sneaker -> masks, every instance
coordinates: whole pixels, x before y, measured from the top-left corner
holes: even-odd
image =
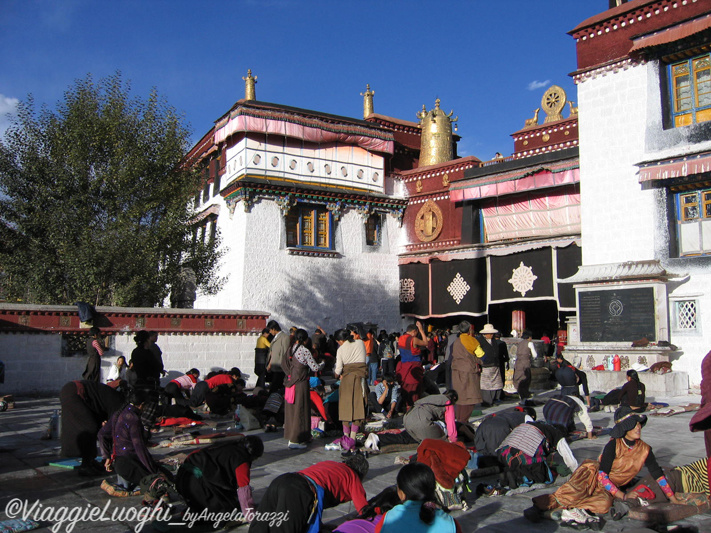
[[[366,440],[364,444],[365,449],[373,451],[379,451],[379,438],[377,434],[371,433]]]
[[[296,443],[289,441],[288,444],[288,448],[291,449],[306,449],[307,447],[307,445],[302,443]]]
[[[333,443],[327,444],[325,445],[325,449],[328,451],[341,451],[342,449],[341,444],[343,437],[341,437],[331,442]]]
[[[563,510],[561,514],[561,520],[564,522],[573,522],[584,525],[593,517],[583,509],[576,508],[572,508]]]

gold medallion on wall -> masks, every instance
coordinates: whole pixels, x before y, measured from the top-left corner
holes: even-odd
[[[427,200],[427,202],[421,207],[416,216],[415,221],[415,232],[418,239],[423,242],[430,242],[436,239],[441,233],[443,225],[443,218],[442,211],[433,200]]]

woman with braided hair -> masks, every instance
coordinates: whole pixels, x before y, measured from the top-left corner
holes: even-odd
[[[412,463],[402,467],[397,476],[397,486],[398,494],[402,503],[386,513],[380,523],[376,528],[376,533],[399,533],[403,531],[410,533],[461,533],[461,529],[458,523],[437,505],[435,492],[436,486],[436,481],[434,473],[430,467],[422,463]]]

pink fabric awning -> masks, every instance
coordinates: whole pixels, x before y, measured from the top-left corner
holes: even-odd
[[[391,133],[378,131],[354,124],[346,124],[340,125],[313,119],[292,116],[285,112],[281,113],[270,112],[268,116],[257,116],[244,112],[240,112],[217,124],[213,142],[218,145],[232,135],[239,132],[247,132],[280,135],[315,143],[337,142],[359,146],[367,150],[390,154],[394,152],[394,139]]]
[[[484,201],[482,207],[482,213],[487,242],[495,242],[503,240],[547,236],[572,235],[581,233],[580,206],[580,194],[571,187],[567,187],[565,191],[555,194],[550,194],[546,191],[532,192],[503,199],[491,198]]]
[[[472,180],[470,184],[462,184],[450,188],[450,200],[454,202],[487,198],[557,186],[576,183],[580,181],[579,168],[575,168],[553,173],[547,169],[530,175],[504,176],[488,183],[481,183],[481,180]]]
[[[690,176],[703,173],[711,172],[711,153],[704,153],[670,160],[660,161],[653,163],[639,163],[639,183],[655,180],[660,180]]]

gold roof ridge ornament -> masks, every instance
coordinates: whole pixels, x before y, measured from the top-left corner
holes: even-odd
[[[374,113],[374,108],[373,97],[375,92],[370,90],[369,84],[367,84],[365,93],[360,93],[360,95],[364,97],[363,108],[363,117],[364,119]]]
[[[541,102],[542,107],[547,116],[543,122],[546,123],[562,120],[563,118],[561,112],[566,105],[567,97],[565,91],[560,87],[556,85],[552,85],[543,95]]]
[[[245,82],[245,100],[250,101],[256,100],[256,94],[255,85],[257,81],[257,76],[253,77],[251,69],[248,69],[247,77],[241,77]]]
[[[458,116],[452,119],[453,111],[446,115],[440,108],[440,99],[436,98],[434,109],[427,111],[426,106],[423,105],[422,110],[416,115],[419,120],[419,125],[421,129],[421,148],[420,153],[419,166],[428,166],[450,161],[453,157],[453,141],[452,124],[458,122]]]

